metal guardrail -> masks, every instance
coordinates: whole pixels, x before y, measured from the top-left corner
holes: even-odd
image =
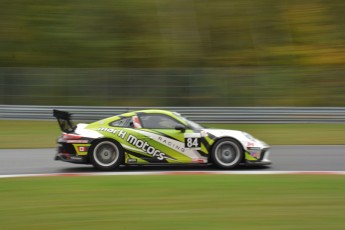
[[[192,120],[202,123],[345,123],[345,107],[161,107],[159,108],[178,112]],[[0,105],[0,119],[44,120],[53,120],[52,110],[56,109],[68,111],[73,114],[73,120],[94,121],[108,117],[113,116],[129,111],[152,108],[153,107],[108,107],[74,106],[38,106],[16,105]]]

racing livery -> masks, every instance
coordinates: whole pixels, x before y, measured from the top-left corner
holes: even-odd
[[[74,125],[71,120],[71,114],[64,111],[54,110],[53,114],[57,119],[63,134],[57,139],[57,153],[55,159],[72,163],[91,164],[99,170],[113,170],[122,165],[159,164],[163,165],[180,164],[207,164],[212,163],[222,168],[228,169],[234,168],[240,164],[267,165],[272,163],[268,160],[269,146],[263,142],[242,131],[205,128],[175,112],[163,110],[143,110],[130,112],[100,120],[89,124],[82,124]]]

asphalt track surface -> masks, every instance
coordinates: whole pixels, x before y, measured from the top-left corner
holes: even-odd
[[[269,166],[250,166],[243,166],[229,171],[307,171],[345,171],[345,145],[339,145],[337,146],[272,146],[270,158],[273,164]],[[43,174],[60,173],[64,174],[83,173],[93,173],[98,172],[90,165],[81,165],[68,163],[54,160],[55,153],[55,149],[0,149],[0,175],[33,174]],[[209,166],[138,166],[122,167],[117,171],[122,172],[153,172],[162,171],[167,172],[192,171],[214,171],[216,170],[223,171],[211,165]]]

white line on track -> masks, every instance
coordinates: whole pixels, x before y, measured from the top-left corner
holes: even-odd
[[[345,175],[345,171],[158,171],[156,172],[107,172],[85,173],[58,173],[36,174],[22,174],[4,175],[0,175],[0,179],[3,178],[7,178],[30,177],[54,177],[59,176],[57,177],[80,176],[120,176],[143,175],[205,175],[209,174],[218,175],[274,175],[297,175],[295,174],[304,175]]]

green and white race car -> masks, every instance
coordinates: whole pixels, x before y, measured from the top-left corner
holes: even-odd
[[[269,152],[269,146],[263,142],[242,131],[215,129],[207,129],[175,112],[163,110],[143,110],[130,112],[100,120],[93,123],[73,125],[70,113],[64,111],[54,110],[53,114],[57,119],[63,133],[58,139],[57,153],[55,159],[73,163],[90,164],[100,170],[113,170],[122,165],[146,165],[155,164],[164,165],[199,164],[207,164],[211,163],[226,169],[234,168],[240,164],[267,165],[272,163],[268,158]]]

